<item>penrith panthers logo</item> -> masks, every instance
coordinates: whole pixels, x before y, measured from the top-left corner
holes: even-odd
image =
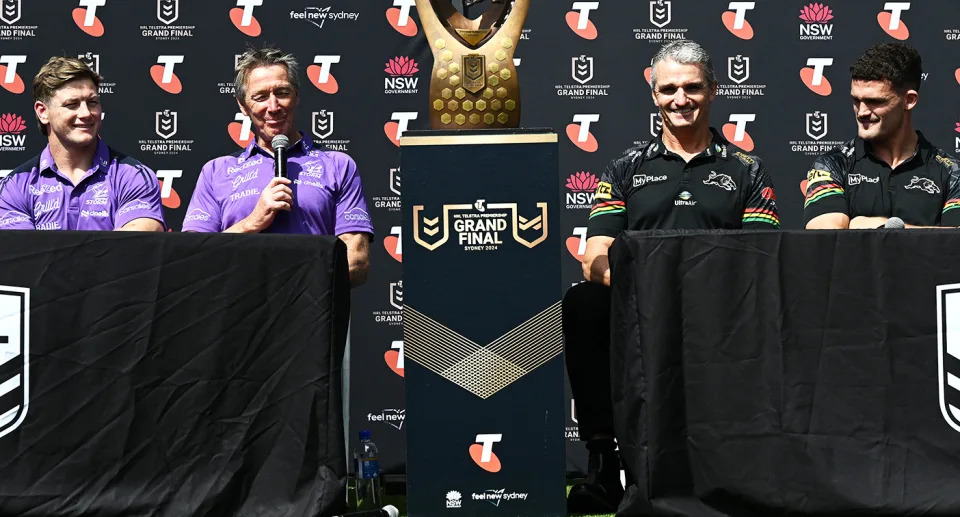
[[[703,180],[704,185],[711,185],[719,187],[727,191],[736,191],[737,186],[733,179],[729,175],[716,173],[715,171],[710,171],[708,178]]]
[[[941,191],[934,181],[928,178],[921,178],[917,176],[913,176],[910,183],[904,187],[910,190],[918,189],[929,194],[940,194]]]

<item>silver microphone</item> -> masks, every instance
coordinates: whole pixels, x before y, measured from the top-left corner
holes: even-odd
[[[885,223],[883,227],[886,229],[904,229],[905,225],[904,221],[898,217],[890,217]]]

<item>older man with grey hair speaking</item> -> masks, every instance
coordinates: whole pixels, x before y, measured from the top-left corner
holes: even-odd
[[[710,106],[716,97],[717,83],[710,56],[697,42],[686,40],[665,44],[651,60],[652,99],[662,118],[662,131],[647,144],[631,148],[610,163],[601,177],[588,223],[587,244],[583,262],[585,282],[571,288],[564,297],[563,318],[567,366],[577,410],[581,437],[590,452],[586,482],[574,486],[567,499],[570,512],[614,512],[624,492],[619,480],[619,458],[615,451],[610,376],[610,269],[607,250],[623,230],[674,229],[779,229],[779,221],[772,184],[760,159],[736,147],[709,125]]]

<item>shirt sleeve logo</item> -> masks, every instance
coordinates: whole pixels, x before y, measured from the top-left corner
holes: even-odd
[[[712,185],[723,189],[727,191],[736,191],[737,186],[733,179],[728,174],[720,174],[714,171],[711,171],[706,179],[703,180],[703,184],[708,185]]]
[[[921,178],[917,176],[913,176],[910,183],[904,187],[911,190],[918,189],[929,194],[940,194],[941,192],[940,188],[929,178]]]
[[[612,199],[612,184],[602,181],[598,184],[595,195],[595,199]]]
[[[809,184],[833,180],[829,172],[817,169],[811,169],[807,175],[807,180]]]

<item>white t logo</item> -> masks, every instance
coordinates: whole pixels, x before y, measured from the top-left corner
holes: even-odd
[[[493,444],[502,440],[502,434],[478,434],[476,437],[476,442],[482,444],[481,458],[480,459],[481,463],[486,463],[490,461],[492,453]]]
[[[580,237],[577,254],[581,256],[585,255],[585,250],[587,242],[587,227],[575,227],[573,231],[573,235]]]
[[[573,122],[580,124],[577,141],[580,142],[586,142],[589,135],[589,130],[591,123],[599,121],[600,115],[598,114],[575,114],[573,117]]]
[[[92,27],[96,18],[96,9],[101,6],[105,6],[107,0],[79,0],[79,6],[86,8],[83,26],[88,27]]]
[[[744,140],[746,123],[755,121],[757,115],[753,114],[730,114],[729,121],[736,124],[736,127],[734,137],[734,141],[740,142]]]
[[[9,84],[15,81],[17,65],[26,62],[27,56],[25,55],[2,55],[0,58],[0,64],[4,64],[7,68],[3,80],[3,84]]]
[[[884,11],[891,11],[891,16],[888,29],[891,30],[896,30],[899,28],[902,11],[909,10],[911,5],[910,2],[886,2],[884,5]]]
[[[405,27],[408,23],[409,19],[410,8],[415,5],[415,0],[393,0],[393,6],[400,8],[400,12],[397,25],[401,27]]]
[[[165,199],[171,195],[173,179],[182,177],[183,170],[156,170],[157,178],[163,181],[163,184],[161,192],[161,197]]]
[[[241,26],[246,27],[250,26],[252,22],[253,12],[253,8],[257,6],[262,6],[264,0],[237,0],[237,7],[243,7],[243,13],[241,21]]]
[[[161,83],[168,84],[172,82],[175,64],[184,62],[184,55],[159,55],[157,63],[164,65],[164,69],[161,80]]]
[[[735,11],[736,15],[734,20],[733,29],[739,30],[743,28],[745,20],[745,14],[747,10],[751,10],[755,8],[755,2],[744,2],[734,1],[736,2],[729,2],[728,9]]]
[[[247,140],[250,136],[251,129],[251,125],[252,121],[249,117],[241,113],[235,113],[235,120],[242,123],[241,130],[239,136],[240,140]]]
[[[314,64],[320,64],[320,71],[318,79],[318,84],[325,84],[329,79],[330,69],[332,64],[340,62],[341,56],[339,55],[314,55]]]
[[[404,369],[404,343],[401,339],[400,341],[392,341],[391,345],[391,349],[396,349],[399,351],[396,369]]]
[[[400,226],[392,226],[390,232],[391,235],[396,235],[398,239],[397,241],[396,252],[397,255],[402,255],[402,232]]]
[[[814,67],[814,73],[811,82],[813,86],[818,86],[822,83],[824,68],[833,64],[834,58],[808,58],[806,65]]]
[[[400,138],[403,132],[407,130],[409,121],[417,119],[419,113],[415,112],[393,112],[390,119],[398,122],[398,126],[396,135],[396,139]]]
[[[578,1],[572,3],[572,10],[579,12],[577,27],[578,30],[585,30],[589,21],[589,15],[590,11],[598,9],[600,4],[596,1],[592,2]]]

